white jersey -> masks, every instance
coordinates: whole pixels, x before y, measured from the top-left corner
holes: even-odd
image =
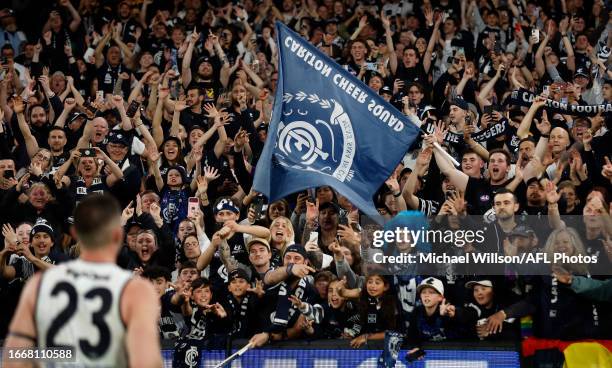
[[[122,291],[133,274],[111,263],[98,263],[74,260],[47,270],[42,274],[36,302],[35,319],[39,348],[58,347],[71,347],[76,357],[76,364],[55,364],[54,366],[104,367],[123,367],[128,365],[125,337],[126,329],[120,313],[120,302]]]

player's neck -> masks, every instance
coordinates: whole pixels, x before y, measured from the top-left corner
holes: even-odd
[[[109,252],[109,249],[106,247],[94,250],[87,250],[81,249],[80,255],[80,259],[87,262],[95,262],[102,263],[106,262],[115,263],[117,256],[113,252]]]

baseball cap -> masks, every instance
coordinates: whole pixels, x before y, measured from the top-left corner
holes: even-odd
[[[381,95],[386,94],[392,95],[393,94],[392,89],[388,86],[383,86],[380,90],[379,94]]]
[[[271,249],[269,243],[266,239],[262,238],[253,238],[247,242],[247,250],[251,251],[250,250],[250,247],[254,244],[261,244],[267,247],[270,252]]]
[[[452,102],[451,100],[450,106],[452,106],[454,105],[458,107],[463,110],[467,110],[469,109],[469,105],[468,104],[464,99],[460,97],[456,97]]]
[[[582,76],[586,78],[589,78],[590,76],[586,68],[584,67],[580,67],[578,68],[577,68],[575,73],[574,74],[574,78],[579,77],[577,76]]]
[[[286,248],[285,253],[286,254],[290,252],[298,253],[298,254],[302,255],[306,260],[307,256],[307,252],[303,246],[299,244],[293,244]]]
[[[213,213],[216,215],[219,212],[223,210],[228,210],[235,213],[239,213],[239,207],[234,204],[233,200],[229,197],[222,197],[217,200],[213,209]]]
[[[426,287],[432,288],[438,292],[439,294],[444,295],[444,287],[443,283],[439,279],[432,277],[428,277],[421,282],[417,288],[417,294],[421,292],[423,288],[428,288]]]
[[[114,130],[113,130],[109,132],[108,137],[108,143],[121,144],[125,146],[129,146],[129,141],[128,136],[120,131]]]
[[[239,267],[230,272],[228,276],[228,283],[234,280],[234,279],[238,279],[241,278],[247,281],[247,282],[251,280],[249,276],[245,270]]]
[[[474,286],[479,285],[493,288],[493,284],[491,280],[485,280],[487,279],[483,280],[470,281],[465,284],[465,287],[470,289],[476,287]]]

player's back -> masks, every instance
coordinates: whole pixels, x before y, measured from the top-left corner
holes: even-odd
[[[99,263],[74,260],[48,270],[42,276],[37,296],[35,311],[35,321],[39,348],[56,347],[70,347],[76,357],[77,367],[122,367],[128,364],[125,338],[126,334],[126,327],[121,315],[121,294],[132,274],[111,263]]]

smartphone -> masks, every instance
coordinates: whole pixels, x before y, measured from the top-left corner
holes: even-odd
[[[83,149],[79,149],[79,151],[81,155],[81,157],[88,155],[89,155],[92,150],[91,148],[81,148]]]
[[[493,105],[486,105],[488,106],[484,106],[484,114],[486,114],[491,115],[494,110],[493,107]]]
[[[412,353],[407,354],[406,356],[406,360],[409,362],[413,362],[426,355],[426,352],[422,349],[418,349],[418,350]]]
[[[312,203],[316,203],[316,189],[314,188],[310,188],[307,190],[309,198],[308,200]]]
[[[261,197],[257,197],[253,200],[252,205],[252,207],[255,213],[255,219],[261,219],[263,215],[263,211],[264,199]]]
[[[14,171],[15,170],[9,169],[4,171],[3,176],[5,179],[9,179],[13,178],[15,174]]]
[[[347,226],[347,227],[349,226],[348,219],[346,216],[343,216],[339,218],[339,225]]]
[[[135,100],[131,102],[126,111],[126,115],[130,118],[133,118],[138,110],[138,109],[140,106],[140,102],[139,102]]]
[[[543,87],[543,95],[546,97],[548,97],[550,93],[550,90],[548,85],[547,85]]]
[[[197,212],[199,209],[199,199],[196,197],[189,197],[188,200],[188,210],[187,217],[189,218],[194,217]]]
[[[448,200],[448,199],[454,197],[452,196],[456,195],[456,191],[454,190],[449,190],[445,192],[445,199]]]
[[[466,114],[465,118],[464,118],[466,126],[467,125],[472,125],[472,118],[470,114],[468,114],[470,113]]]
[[[96,100],[104,100],[104,91],[102,90],[98,90],[96,93]]]
[[[532,37],[534,37],[535,41],[535,43],[539,43],[540,42],[539,35],[539,30],[534,28],[533,30],[532,28]]]
[[[377,63],[367,62],[366,65],[366,69],[372,71],[376,71],[378,70]]]
[[[316,244],[318,244],[318,241],[319,233],[315,231],[311,232],[310,231],[309,238],[308,242],[312,242]]]

